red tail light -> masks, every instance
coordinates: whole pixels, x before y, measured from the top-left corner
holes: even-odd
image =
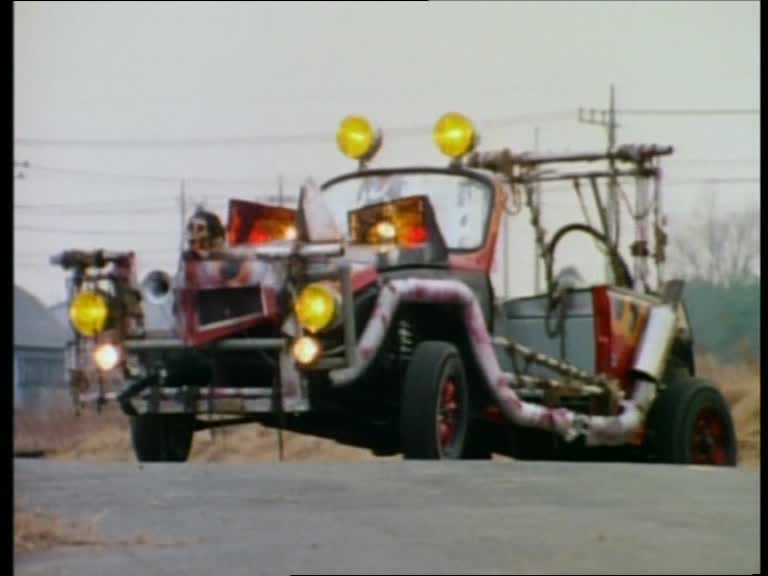
[[[407,228],[403,233],[403,243],[407,245],[417,245],[426,242],[428,238],[428,233],[426,227],[419,225]]]
[[[260,244],[277,240],[293,240],[296,236],[296,211],[291,209],[266,205],[242,200],[231,200],[229,210],[229,221],[227,229],[227,236],[230,246],[246,244]]]

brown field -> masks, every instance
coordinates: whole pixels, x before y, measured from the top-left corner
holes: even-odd
[[[751,360],[737,365],[723,365],[710,357],[698,357],[697,364],[698,374],[702,377],[711,380],[719,385],[731,409],[739,445],[739,465],[758,467],[760,463],[760,416],[761,412],[760,383],[760,364]]]

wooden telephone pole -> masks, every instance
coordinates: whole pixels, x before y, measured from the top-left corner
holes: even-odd
[[[611,83],[609,109],[579,109],[579,122],[587,124],[597,125],[606,128],[608,152],[614,152],[616,147],[616,133],[618,126],[616,119],[615,94],[615,87]],[[607,231],[608,240],[612,243],[617,241],[620,214],[619,211],[617,179],[615,173],[615,163],[611,159],[610,164],[611,171],[615,174],[609,179],[607,206]],[[612,270],[609,262],[606,262],[606,281],[611,282],[615,280],[612,276]]]

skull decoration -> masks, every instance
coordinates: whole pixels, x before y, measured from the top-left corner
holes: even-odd
[[[196,255],[204,257],[208,256],[211,252],[215,252],[224,248],[225,244],[225,231],[223,226],[217,215],[199,207],[187,223],[187,241],[189,250]]]

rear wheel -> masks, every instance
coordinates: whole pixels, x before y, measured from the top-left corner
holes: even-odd
[[[469,390],[463,363],[457,349],[451,344],[443,342],[423,342],[416,349],[410,361],[403,383],[400,426],[401,444],[405,459],[459,459],[464,457],[467,446],[467,435],[469,420]]]
[[[188,459],[191,449],[194,432],[194,416],[178,414],[160,415],[156,413],[130,417],[131,440],[137,459],[141,462],[184,462]]]
[[[737,462],[737,441],[730,411],[720,391],[709,382],[696,378],[687,377],[676,379],[662,392],[654,403],[648,417],[648,429],[646,448],[652,460],[665,463],[723,466],[735,466]]]

